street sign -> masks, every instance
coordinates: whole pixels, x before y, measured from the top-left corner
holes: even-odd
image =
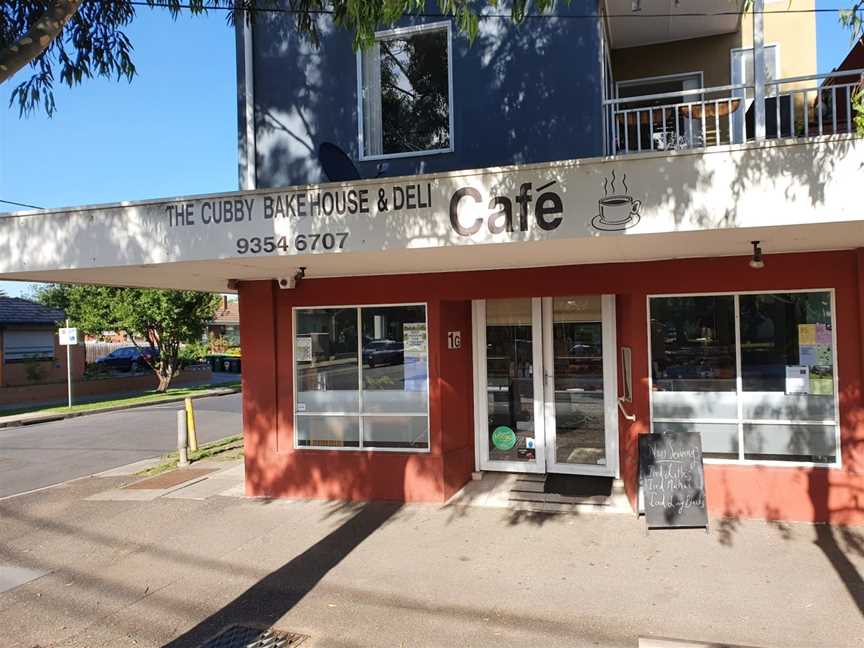
[[[59,344],[65,346],[73,346],[78,344],[78,332],[77,328],[70,328],[67,327],[59,329]]]

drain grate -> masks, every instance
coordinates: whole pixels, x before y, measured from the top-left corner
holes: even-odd
[[[279,631],[269,628],[265,629],[239,625],[234,625],[227,628],[218,635],[212,638],[198,648],[293,648],[300,645],[308,636],[304,635]]]

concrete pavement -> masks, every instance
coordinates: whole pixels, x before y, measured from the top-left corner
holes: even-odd
[[[0,595],[0,645],[11,648],[193,647],[233,622],[270,626],[311,636],[303,645],[342,648],[365,646],[515,646],[637,646],[641,636],[754,646],[860,646],[864,641],[864,529],[712,519],[712,530],[645,531],[633,515],[549,514],[478,507],[271,501],[214,495],[189,500],[180,493],[143,501],[116,501],[97,497],[131,481],[122,476],[81,479],[50,490],[0,501],[0,562],[47,574]]]
[[[0,428],[0,498],[10,495],[44,487],[68,480],[97,473],[133,462],[159,456],[176,449],[176,412],[179,407],[177,403],[166,403],[144,407],[22,427]],[[205,443],[241,433],[241,393],[224,396],[196,399],[195,404],[199,441]]]

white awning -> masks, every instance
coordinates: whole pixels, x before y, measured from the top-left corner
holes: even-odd
[[[230,280],[279,278],[304,265],[310,277],[469,270],[749,254],[749,240],[760,238],[767,253],[864,247],[864,212],[857,194],[864,162],[864,140],[840,136],[803,142],[783,141],[669,153],[655,153],[330,184],[0,215],[0,279],[227,291]]]

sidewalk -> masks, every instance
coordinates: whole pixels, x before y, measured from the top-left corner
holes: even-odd
[[[663,637],[751,646],[860,646],[864,640],[864,529],[712,519],[712,531],[654,531],[648,535],[633,514],[551,514],[477,506],[358,504],[258,500],[241,497],[242,464],[200,463],[193,467],[214,470],[192,480],[136,496],[117,494],[149,490],[122,488],[140,480],[119,470],[0,502],[0,562],[35,578],[0,595],[0,642],[4,647],[117,648],[126,646],[176,648],[196,646],[234,622],[309,635],[303,646],[386,646],[637,646],[641,637]]]

